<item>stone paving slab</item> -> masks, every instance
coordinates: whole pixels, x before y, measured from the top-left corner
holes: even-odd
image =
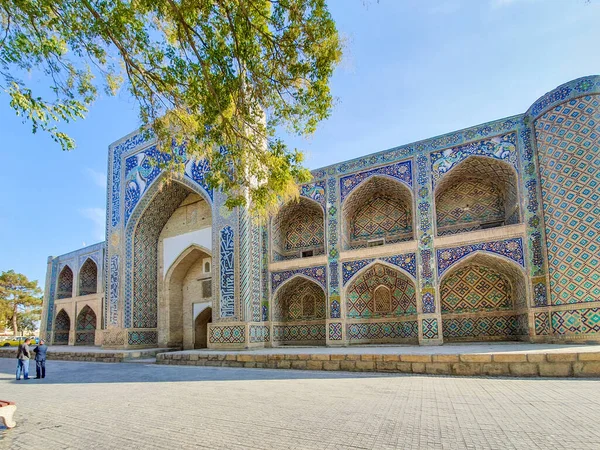
[[[384,449],[600,449],[600,409],[598,405],[600,381],[573,379],[482,378],[277,370],[257,370],[209,367],[178,367],[136,364],[112,364],[48,361],[48,379],[14,382],[14,360],[0,359],[0,396],[17,402],[17,427],[11,430],[0,428],[0,449],[28,450],[45,449],[194,449]]]

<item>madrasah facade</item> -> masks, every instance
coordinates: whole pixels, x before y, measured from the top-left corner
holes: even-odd
[[[245,208],[226,209],[222,192],[209,189],[204,176],[210,169],[205,161],[187,159],[184,175],[163,184],[164,173],[152,161],[159,155],[154,144],[137,131],[109,146],[106,241],[48,259],[41,333],[54,345],[95,345],[110,348],[174,347],[235,349],[289,345],[340,346],[356,344],[409,344],[432,345],[461,341],[587,342],[600,338],[600,76],[588,76],[564,84],[540,98],[524,113],[315,170],[311,182],[300,187],[300,198],[283,205],[265,226],[254,222]]]

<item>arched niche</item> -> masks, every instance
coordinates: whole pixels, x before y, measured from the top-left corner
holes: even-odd
[[[401,271],[383,263],[378,262],[365,267],[355,275],[346,288],[346,302],[347,318],[352,319],[384,318],[410,316],[417,313],[416,298],[416,291],[414,281]]]
[[[350,195],[345,199],[342,208],[342,228],[343,248],[346,250],[366,247],[370,245],[378,245],[414,240],[412,204],[412,194],[408,187],[397,180],[381,176],[373,176],[354,189]]]
[[[77,316],[75,331],[75,345],[94,345],[95,341],[95,334],[97,323],[97,316],[90,306],[86,305],[81,310]]]
[[[473,255],[457,263],[445,272],[440,281],[440,299],[444,340],[455,341],[515,340],[519,337],[529,334],[526,322],[527,300],[527,287],[526,278],[521,267],[512,261],[484,252],[478,252]]]
[[[131,289],[125,291],[125,321],[128,328],[158,328],[158,339],[161,345],[167,345],[172,321],[163,285],[165,274],[164,262],[159,254],[165,250],[159,244],[159,238],[166,242],[165,236],[177,236],[184,232],[189,236],[196,236],[186,228],[188,224],[194,224],[193,229],[203,230],[211,225],[211,204],[207,196],[202,190],[186,179],[165,180],[159,179],[153,183],[133,212],[126,229],[126,234],[131,236],[126,249],[126,255],[131,269],[126,269],[126,276],[131,283]],[[200,201],[207,204],[202,217],[194,213],[192,206]],[[165,230],[167,223],[173,224],[175,229]],[[174,222],[169,220],[176,214],[180,220]],[[154,345],[158,342],[144,342],[144,344]],[[193,326],[191,319],[188,328],[192,330]],[[180,241],[175,238],[176,244],[181,245]],[[159,309],[161,316],[159,325]],[[158,267],[164,268],[159,272]],[[177,336],[176,341],[180,340]]]
[[[54,322],[54,345],[68,345],[70,328],[71,328],[70,320],[69,316],[65,310],[61,309],[58,313]]]
[[[167,326],[164,332],[166,342],[169,347],[178,347],[193,348],[194,330],[196,326],[193,315],[193,303],[212,303],[213,281],[211,272],[205,272],[205,262],[211,257],[207,250],[193,244],[182,252],[167,271],[164,283],[164,301],[162,310],[166,316]]]
[[[324,253],[324,241],[325,237],[324,226],[324,215],[323,208],[317,203],[304,197],[300,197],[296,200],[293,200],[283,205],[272,221],[271,235],[272,237],[273,261],[283,260],[320,255]]]
[[[73,271],[67,264],[60,272],[58,278],[58,287],[56,297],[58,299],[71,298],[73,294]]]
[[[439,236],[520,223],[520,217],[516,171],[510,164],[493,158],[477,156],[470,156],[446,173],[438,183],[435,189],[435,206],[437,235]]]
[[[90,258],[88,258],[81,267],[79,273],[79,278],[78,295],[82,296],[83,295],[95,294],[97,291],[98,269],[96,263]]]
[[[324,345],[326,339],[325,332],[326,310],[326,295],[322,287],[312,280],[300,276],[296,276],[285,283],[276,291],[273,301],[272,319],[274,324],[274,332],[273,341],[275,345],[290,344]]]
[[[208,344],[208,324],[212,322],[212,308],[208,307],[201,311],[197,316],[194,321],[194,348],[197,349],[207,348]]]

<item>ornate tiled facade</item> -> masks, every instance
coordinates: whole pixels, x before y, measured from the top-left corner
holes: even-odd
[[[129,135],[109,147],[106,242],[48,260],[42,332],[58,343],[92,343],[92,338],[83,334],[94,313],[98,318],[95,344],[130,347],[180,345],[190,349],[194,344],[194,317],[201,308],[212,308],[212,321],[206,325],[205,343],[212,348],[237,348],[276,345],[343,345],[355,343],[410,343],[439,344],[445,341],[524,339],[534,341],[592,340],[600,335],[600,77],[592,76],[571,81],[544,95],[522,114],[395,148],[313,171],[313,181],[299,187],[299,199],[286,204],[267,223],[259,224],[242,207],[232,211],[224,207],[225,196],[206,184],[207,162],[188,157],[182,147],[165,154],[157,152],[152,136],[141,133]],[[193,228],[194,221],[177,208],[193,192],[209,205],[205,225]],[[184,257],[191,245],[201,249],[209,260],[205,270]],[[160,163],[176,158],[185,172],[168,180]],[[204,276],[213,280],[207,298],[193,284]],[[170,265],[181,265],[179,279],[170,279]],[[166,239],[160,237],[168,221],[175,222]],[[99,306],[84,304],[97,298]]]
[[[346,309],[348,318],[356,319],[360,318],[391,317],[416,314],[416,296],[414,282],[398,270],[383,264],[375,264],[360,273],[349,285],[346,291],[347,305]]]

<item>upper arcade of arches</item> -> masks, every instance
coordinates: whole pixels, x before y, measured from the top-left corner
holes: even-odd
[[[73,296],[73,271],[67,264],[61,271],[58,278],[58,287],[56,297],[57,299],[70,298]]]
[[[440,181],[435,189],[436,223],[438,236],[519,223],[520,219],[517,182],[517,175],[515,169],[507,163],[487,157],[470,156],[448,172]]]
[[[412,205],[412,195],[409,189],[399,181],[384,176],[373,176],[356,188],[345,200],[342,207],[343,223],[343,246],[345,250],[365,247],[375,240],[390,243],[414,240]]]
[[[79,280],[78,295],[82,296],[97,293],[98,269],[96,263],[89,257],[81,267],[79,273]]]
[[[304,197],[289,202],[282,207],[272,221],[271,232],[273,247],[273,257],[275,261],[323,254],[325,248],[324,241],[325,237],[324,228],[324,215],[322,207],[317,203]]]

